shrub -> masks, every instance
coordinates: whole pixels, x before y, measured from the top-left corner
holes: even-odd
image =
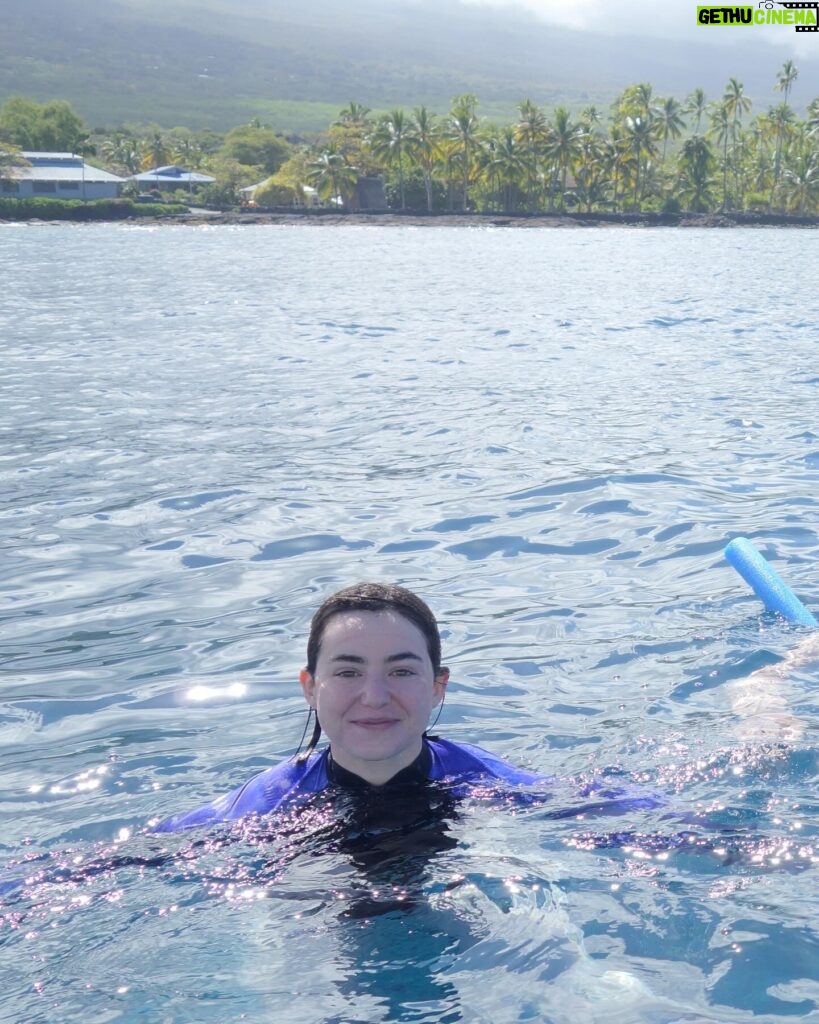
[[[232,183],[216,183],[205,185],[199,194],[198,201],[204,205],[222,208],[229,208],[238,205],[240,201],[240,196],[237,185]]]
[[[119,198],[103,199],[85,202],[75,199],[67,200],[38,197],[18,199],[0,197],[0,219],[27,221],[33,219],[83,221],[100,221],[121,220],[131,217],[164,215],[176,215],[187,212],[187,207],[181,203],[165,204],[160,207],[154,205],[146,207],[135,203],[129,199]]]
[[[748,192],[745,196],[745,210],[752,212],[770,212],[770,196],[768,193],[756,192]]]
[[[287,186],[276,183],[269,179],[256,188],[253,194],[253,200],[258,206],[271,207],[275,206],[292,207],[295,203],[295,194],[293,189]]]

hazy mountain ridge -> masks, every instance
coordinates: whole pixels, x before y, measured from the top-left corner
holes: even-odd
[[[326,123],[326,106],[339,107],[354,99],[375,108],[421,104],[446,110],[453,95],[467,90],[479,96],[482,111],[501,113],[528,96],[548,108],[558,103],[604,105],[628,83],[650,80],[657,92],[682,97],[699,85],[711,96],[720,94],[729,75],[737,76],[762,110],[777,99],[771,90],[781,55],[766,44],[732,51],[685,43],[658,44],[548,27],[531,16],[463,6],[454,0],[434,5],[422,0],[386,4],[372,0],[342,6],[322,0],[294,7],[292,0],[176,0],[75,0],[69,5],[59,0],[12,0],[0,39],[0,100],[18,92],[39,99],[67,98],[93,126],[132,120],[220,128],[269,112],[276,127],[311,129]],[[284,102],[292,105],[293,124],[275,123],[275,110],[281,119]],[[296,123],[308,117],[308,104],[316,104],[316,123]]]

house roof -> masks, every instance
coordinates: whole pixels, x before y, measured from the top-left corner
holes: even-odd
[[[249,195],[259,188],[269,179],[265,179],[264,181],[257,183],[253,185],[241,188],[238,190],[241,194],[245,194]],[[301,185],[301,191],[308,195],[317,195],[317,189],[307,185]]]
[[[86,163],[82,156],[69,153],[59,153],[24,151],[20,155],[29,162],[29,166],[17,166],[6,169],[6,177],[21,180],[44,181],[73,181],[122,183],[127,180]]]
[[[69,152],[29,151],[24,151],[20,154],[32,163],[55,163],[62,162],[75,163],[83,160],[82,156]]]
[[[163,166],[132,176],[131,180],[146,183],[178,183],[182,182],[188,184],[209,184],[214,182],[215,178],[198,172],[190,171],[176,165]]]

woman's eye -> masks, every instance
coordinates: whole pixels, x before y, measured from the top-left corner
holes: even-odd
[[[409,668],[398,668],[394,670],[394,675],[400,678],[405,678],[410,677],[415,675],[414,670]]]

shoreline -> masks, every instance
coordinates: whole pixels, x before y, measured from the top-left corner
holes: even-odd
[[[188,223],[260,224],[363,225],[429,227],[506,227],[515,229],[609,227],[702,227],[715,228],[738,227],[786,227],[819,228],[819,215],[794,215],[751,213],[662,214],[646,213],[589,213],[577,212],[556,214],[432,213],[385,211],[360,212],[314,211],[252,211],[224,213],[194,210],[183,218]]]
[[[23,223],[34,225],[57,224],[121,223],[154,225],[272,225],[436,227],[537,229],[542,228],[631,227],[728,228],[738,227],[819,229],[819,215],[796,215],[757,213],[682,213],[678,214],[578,212],[554,214],[431,213],[387,211],[343,212],[332,210],[314,210],[222,211],[194,208],[187,214],[164,215],[157,210],[156,215],[103,219],[41,219],[13,220],[0,217],[0,224]]]

